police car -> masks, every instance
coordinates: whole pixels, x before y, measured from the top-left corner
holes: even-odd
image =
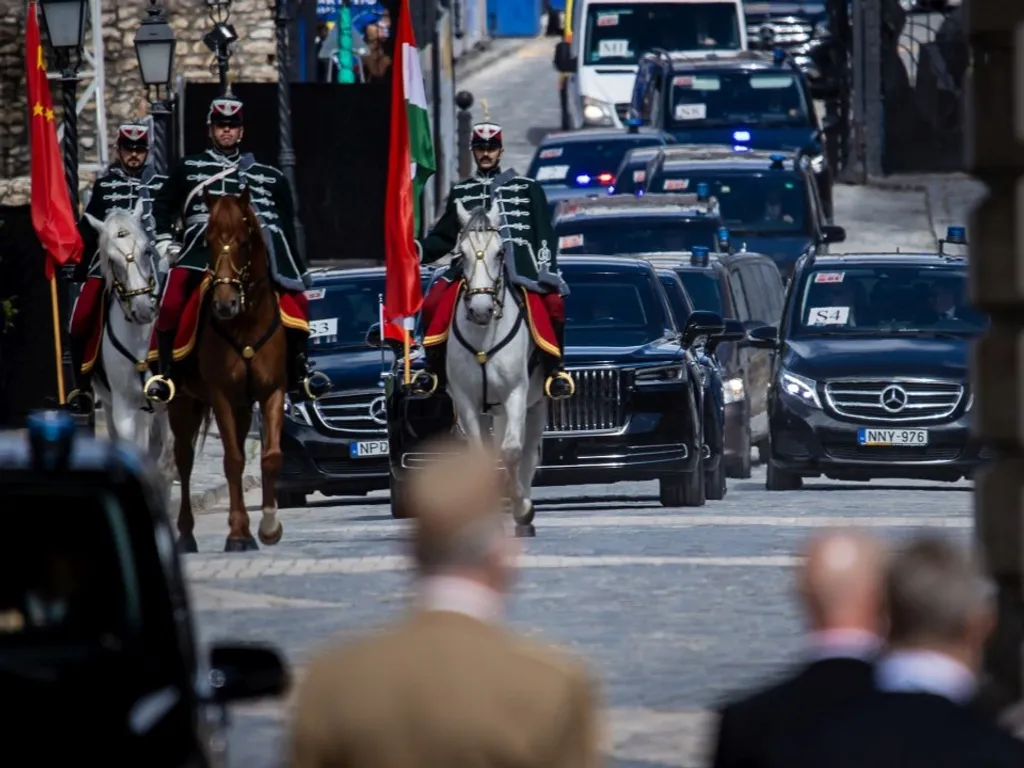
[[[280,695],[288,686],[288,677],[282,658],[270,646],[215,644],[208,656],[201,654],[189,608],[189,596],[166,509],[165,492],[158,474],[125,444],[76,435],[75,421],[63,410],[30,415],[27,430],[0,434],[0,507],[6,514],[0,552],[0,688],[7,703],[4,728],[37,765],[66,765],[96,760],[105,765],[168,766],[226,766],[226,704],[242,700]]]
[[[725,144],[753,149],[796,150],[806,154],[827,210],[831,208],[832,178],[825,149],[825,127],[819,120],[806,78],[784,51],[779,49],[772,54],[746,51],[732,55],[697,59],[685,55],[657,52],[646,54],[641,60],[635,83],[628,119],[630,123],[647,125],[671,133],[679,144]]]
[[[707,185],[701,185],[696,194],[664,195],[650,197],[612,196],[602,198],[575,200],[559,203],[553,222],[558,241],[559,254],[626,255],[635,253],[690,250],[695,246],[715,247],[723,223],[717,200],[708,194]]]
[[[742,248],[771,256],[785,278],[797,260],[806,253],[826,253],[828,246],[845,240],[845,229],[829,224],[829,214],[819,195],[806,155],[739,149],[721,145],[688,146],[682,147],[665,147],[652,156],[645,170],[642,191],[647,194],[684,193],[693,190],[703,182],[720,204],[725,225]]]

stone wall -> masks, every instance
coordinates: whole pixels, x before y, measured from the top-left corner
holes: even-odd
[[[107,137],[96,137],[95,105],[91,101],[79,116],[80,163],[98,162],[97,141],[112,142],[118,125],[126,120],[144,116],[149,108],[139,78],[133,40],[148,3],[143,0],[91,0],[101,3],[105,61]],[[27,200],[28,159],[24,62],[26,0],[0,0],[0,204],[20,204]],[[231,71],[235,80],[249,82],[276,81],[276,44],[271,0],[236,0],[232,5],[230,20],[239,35],[237,48],[231,60]],[[208,15],[205,0],[166,0],[164,5],[177,39],[175,70],[191,81],[217,81],[215,57],[201,40],[213,25]],[[61,90],[58,82],[50,81],[56,112],[60,114]],[[82,173],[82,184],[87,187],[91,182],[92,174]],[[84,89],[89,81],[82,81],[79,89]]]

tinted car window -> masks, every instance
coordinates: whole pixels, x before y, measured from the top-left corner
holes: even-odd
[[[602,141],[572,141],[559,144],[547,144],[538,149],[526,175],[545,185],[574,186],[587,187],[598,183],[606,186],[612,183],[617,170],[627,152],[636,147],[660,145],[665,143],[658,135],[638,134],[618,139]]]
[[[796,173],[782,170],[760,173],[716,172],[677,168],[669,166],[658,169],[647,188],[654,193],[668,192],[677,193],[694,192],[698,183],[707,183],[711,194],[718,199],[724,224],[738,233],[745,230],[770,231],[804,231],[809,221],[807,190],[804,179]]]
[[[577,346],[637,346],[661,337],[669,326],[653,275],[634,271],[601,272],[563,266],[563,274],[572,291],[565,297],[566,315],[566,344]]]
[[[889,335],[901,332],[937,333],[976,336],[984,330],[988,322],[987,317],[968,303],[966,270],[918,266],[859,266],[833,271],[821,269],[809,273],[801,289],[793,331],[793,337],[809,337],[825,335]]]
[[[723,310],[717,277],[711,271],[677,271],[679,276],[696,310],[711,311],[723,315]]]
[[[810,123],[809,110],[798,75],[784,71],[736,71],[731,72],[682,74],[673,76],[671,97],[672,111],[668,117],[673,127],[690,129],[751,123],[769,126],[804,126]]]
[[[677,277],[673,274],[660,274],[659,278],[667,296],[678,328],[682,329],[685,325],[689,317],[690,311],[685,293],[683,288]]]
[[[556,222],[555,231],[559,238],[559,253],[574,254],[611,255],[621,254],[690,251],[695,245],[714,248],[718,226],[717,220],[683,220],[664,218],[645,218],[637,216],[626,220],[621,218],[593,219],[578,219]]]
[[[642,53],[658,48],[671,51],[681,51],[705,49],[725,49],[738,50],[740,46],[739,18],[735,7],[732,3],[666,2],[662,3],[626,3],[622,5],[604,4],[589,6],[585,20],[586,36],[586,49],[583,53],[583,64],[588,65],[636,65]]]

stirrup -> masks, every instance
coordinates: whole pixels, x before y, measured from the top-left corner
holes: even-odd
[[[67,404],[71,407],[75,400],[84,399],[85,401],[84,406],[74,406],[75,411],[84,416],[90,414],[95,408],[95,399],[93,394],[89,391],[76,388],[69,393],[66,399]]]
[[[143,385],[144,395],[148,400],[165,404],[173,400],[176,394],[176,387],[173,381],[168,377],[162,374],[158,374],[150,377]],[[150,395],[149,390],[151,384],[158,381],[164,383],[168,386],[170,393],[166,400]]]
[[[575,382],[571,375],[565,371],[558,371],[547,378],[545,382],[544,389],[545,394],[548,398],[557,400],[566,399],[573,396],[576,390]],[[567,381],[569,386],[569,393],[565,395],[560,395],[556,397],[551,394],[552,384],[559,379]]]
[[[303,389],[309,400],[314,401],[324,395],[315,395],[312,391],[312,384],[319,376],[324,382],[329,392],[332,382],[326,374],[321,371],[314,371],[302,379],[302,383]]]

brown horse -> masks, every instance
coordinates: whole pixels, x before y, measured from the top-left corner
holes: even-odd
[[[178,522],[180,551],[197,552],[188,484],[194,462],[197,436],[208,429],[211,409],[224,447],[224,470],[230,492],[229,531],[225,546],[226,553],[258,550],[244,503],[242,480],[245,441],[251,425],[253,404],[259,402],[263,423],[263,449],[261,459],[263,503],[258,535],[264,545],[278,544],[284,531],[277,517],[276,484],[282,460],[280,444],[286,386],[286,338],[275,291],[270,279],[268,252],[246,188],[240,196],[203,197],[210,215],[205,236],[211,256],[204,282],[207,306],[200,317],[193,363],[183,379],[181,389],[169,405],[170,424],[175,438],[175,457],[181,484],[181,498]]]

